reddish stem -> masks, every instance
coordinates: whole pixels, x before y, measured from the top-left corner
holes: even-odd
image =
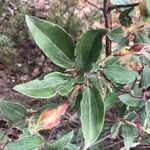
[[[110,7],[113,5],[110,3],[110,0],[104,0],[103,3],[103,11],[105,23],[105,28],[111,29],[112,27],[112,19]],[[106,37],[106,56],[109,57],[107,56],[111,55],[111,42],[107,36]]]

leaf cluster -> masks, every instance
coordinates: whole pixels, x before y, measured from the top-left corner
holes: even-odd
[[[128,36],[124,36],[124,32],[122,27],[116,28],[111,30],[103,28],[95,30],[88,31],[81,36],[79,41],[75,43],[70,35],[62,28],[54,23],[31,16],[26,16],[26,22],[31,35],[35,42],[50,60],[60,67],[64,68],[65,72],[53,72],[49,73],[42,78],[37,79],[15,86],[13,89],[23,94],[36,99],[48,99],[47,104],[40,109],[32,111],[17,103],[9,102],[2,100],[0,102],[0,110],[5,118],[9,120],[13,124],[23,130],[23,134],[17,141],[11,142],[6,145],[6,149],[27,149],[31,150],[40,147],[44,147],[48,149],[84,149],[95,149],[105,144],[107,138],[117,139],[122,138],[124,142],[124,146],[128,150],[136,144],[139,145],[146,143],[145,137],[149,138],[150,130],[150,93],[150,72],[148,48],[149,34],[149,29],[142,28],[142,34],[136,30],[140,27],[132,24],[132,19],[129,14],[133,9],[133,7],[122,11],[119,18],[121,25],[127,27],[126,33],[132,33],[135,37],[135,46],[123,47],[130,43],[129,42]],[[56,126],[60,123],[60,118],[66,111],[69,112],[73,107],[77,111],[76,115],[78,119],[74,119],[74,121],[80,120],[80,125],[77,131],[72,131],[64,135],[54,142],[48,142],[41,137],[39,131],[45,129],[44,125],[47,124],[46,129],[54,127],[54,117]],[[113,42],[118,44],[115,51],[108,57],[103,56],[105,46],[103,42],[103,37],[106,36]],[[53,97],[57,98],[61,96],[67,101],[57,107],[48,105]],[[114,114],[114,118],[110,120],[106,120],[106,115],[116,108],[118,110],[118,114]],[[141,132],[146,136],[139,138],[139,133]],[[77,144],[72,144],[77,142],[80,138],[81,141]],[[63,102],[58,99],[58,103],[62,103]],[[141,49],[139,49],[139,44],[144,44],[140,45]],[[139,64],[143,67],[138,66]]]

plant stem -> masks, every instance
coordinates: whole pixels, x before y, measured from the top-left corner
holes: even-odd
[[[110,8],[112,4],[111,5],[110,0],[104,0],[103,3],[103,12],[105,24],[105,28],[111,29],[112,27],[112,17]],[[106,56],[107,58],[110,54],[111,56],[111,42],[107,35],[106,36]]]
[[[123,140],[121,140],[119,141],[107,146],[107,147],[104,148],[104,150],[107,150],[113,147],[114,146],[119,144],[123,142]]]
[[[93,144],[94,145],[96,145],[100,143],[101,142],[102,142],[107,139],[111,137],[113,135],[110,134],[108,135],[107,135],[98,141]]]
[[[121,119],[120,121],[129,125],[131,125],[140,130],[149,134],[150,134],[150,131],[149,131],[145,129],[144,128],[143,126],[135,124],[135,123],[128,121],[124,119]]]
[[[84,1],[96,8],[102,11],[103,11],[105,26],[105,28],[112,29],[112,18],[111,11],[115,9],[123,8],[134,7],[139,5],[139,3],[128,4],[124,5],[112,5],[110,1],[111,0],[103,0],[103,8],[96,4],[88,0],[86,0]],[[106,36],[106,56],[107,58],[110,54],[111,56],[111,44],[112,44],[110,39],[109,39],[107,35]]]
[[[76,85],[74,88],[74,91],[73,89],[72,93],[68,99],[69,103],[70,102],[74,99],[74,97],[78,95],[78,92],[80,88],[80,85]]]
[[[97,63],[99,67],[104,65],[105,63],[105,62],[114,57],[113,55],[109,55],[108,57],[99,61],[97,61]]]
[[[86,2],[92,6],[102,11],[103,11],[103,8],[96,4],[88,0],[85,0],[85,2]]]

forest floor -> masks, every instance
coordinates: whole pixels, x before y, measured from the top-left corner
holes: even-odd
[[[13,90],[13,88],[15,85],[23,83],[31,80],[37,78],[43,74],[54,71],[58,69],[58,67],[53,64],[41,51],[41,50],[34,45],[31,41],[29,41],[23,44],[15,46],[15,51],[17,51],[17,56],[15,55],[13,59],[14,59],[14,62],[11,64],[6,64],[4,58],[0,57],[0,99],[14,101],[16,101],[26,105],[31,106],[35,101],[35,99],[25,96]]]

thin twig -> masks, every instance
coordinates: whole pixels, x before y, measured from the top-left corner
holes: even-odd
[[[113,135],[110,134],[108,135],[107,135],[98,141],[93,144],[94,145],[100,144],[99,143],[104,141],[106,139],[111,137]]]
[[[131,96],[134,98],[136,98],[140,100],[142,99],[142,96],[138,96],[134,95],[134,92],[132,90],[128,92],[130,95]]]
[[[105,150],[111,148],[114,146],[119,144],[123,142],[123,140],[119,141],[108,146],[103,149]]]
[[[52,139],[51,138],[55,130],[55,129],[54,127],[50,133],[49,138],[48,136],[48,141]]]
[[[76,85],[74,88],[74,91],[73,89],[72,93],[68,99],[69,102],[71,102],[74,98],[75,97],[77,96],[80,88],[80,85]]]
[[[114,5],[109,8],[110,12],[111,11],[115,9],[123,8],[134,7],[139,5],[139,3],[133,3],[133,4],[119,5]]]
[[[110,2],[110,0],[104,0],[103,3],[103,7],[104,11],[103,12],[105,23],[105,28],[112,29],[112,18],[111,11],[109,9],[112,5]],[[106,36],[106,56],[107,58],[110,54],[111,56],[111,41],[107,35]]]
[[[137,82],[138,78],[136,77],[132,85],[131,90],[134,90],[135,87]]]
[[[104,66],[102,65],[106,64],[104,63],[115,56],[111,55],[105,58],[106,59],[98,60],[97,62],[98,66]]]
[[[92,6],[98,9],[99,10],[103,11],[103,8],[96,4],[88,0],[85,0],[85,2],[86,2]]]
[[[65,114],[69,116],[65,116],[63,117],[69,120],[69,122],[73,122],[79,124],[80,124],[80,122],[74,119],[71,119],[73,118],[69,115],[68,114],[68,113]]]
[[[150,134],[150,131],[146,130],[142,125],[138,125],[132,122],[128,121],[124,119],[120,119],[120,121],[129,125],[131,125],[140,130],[149,134]]]

